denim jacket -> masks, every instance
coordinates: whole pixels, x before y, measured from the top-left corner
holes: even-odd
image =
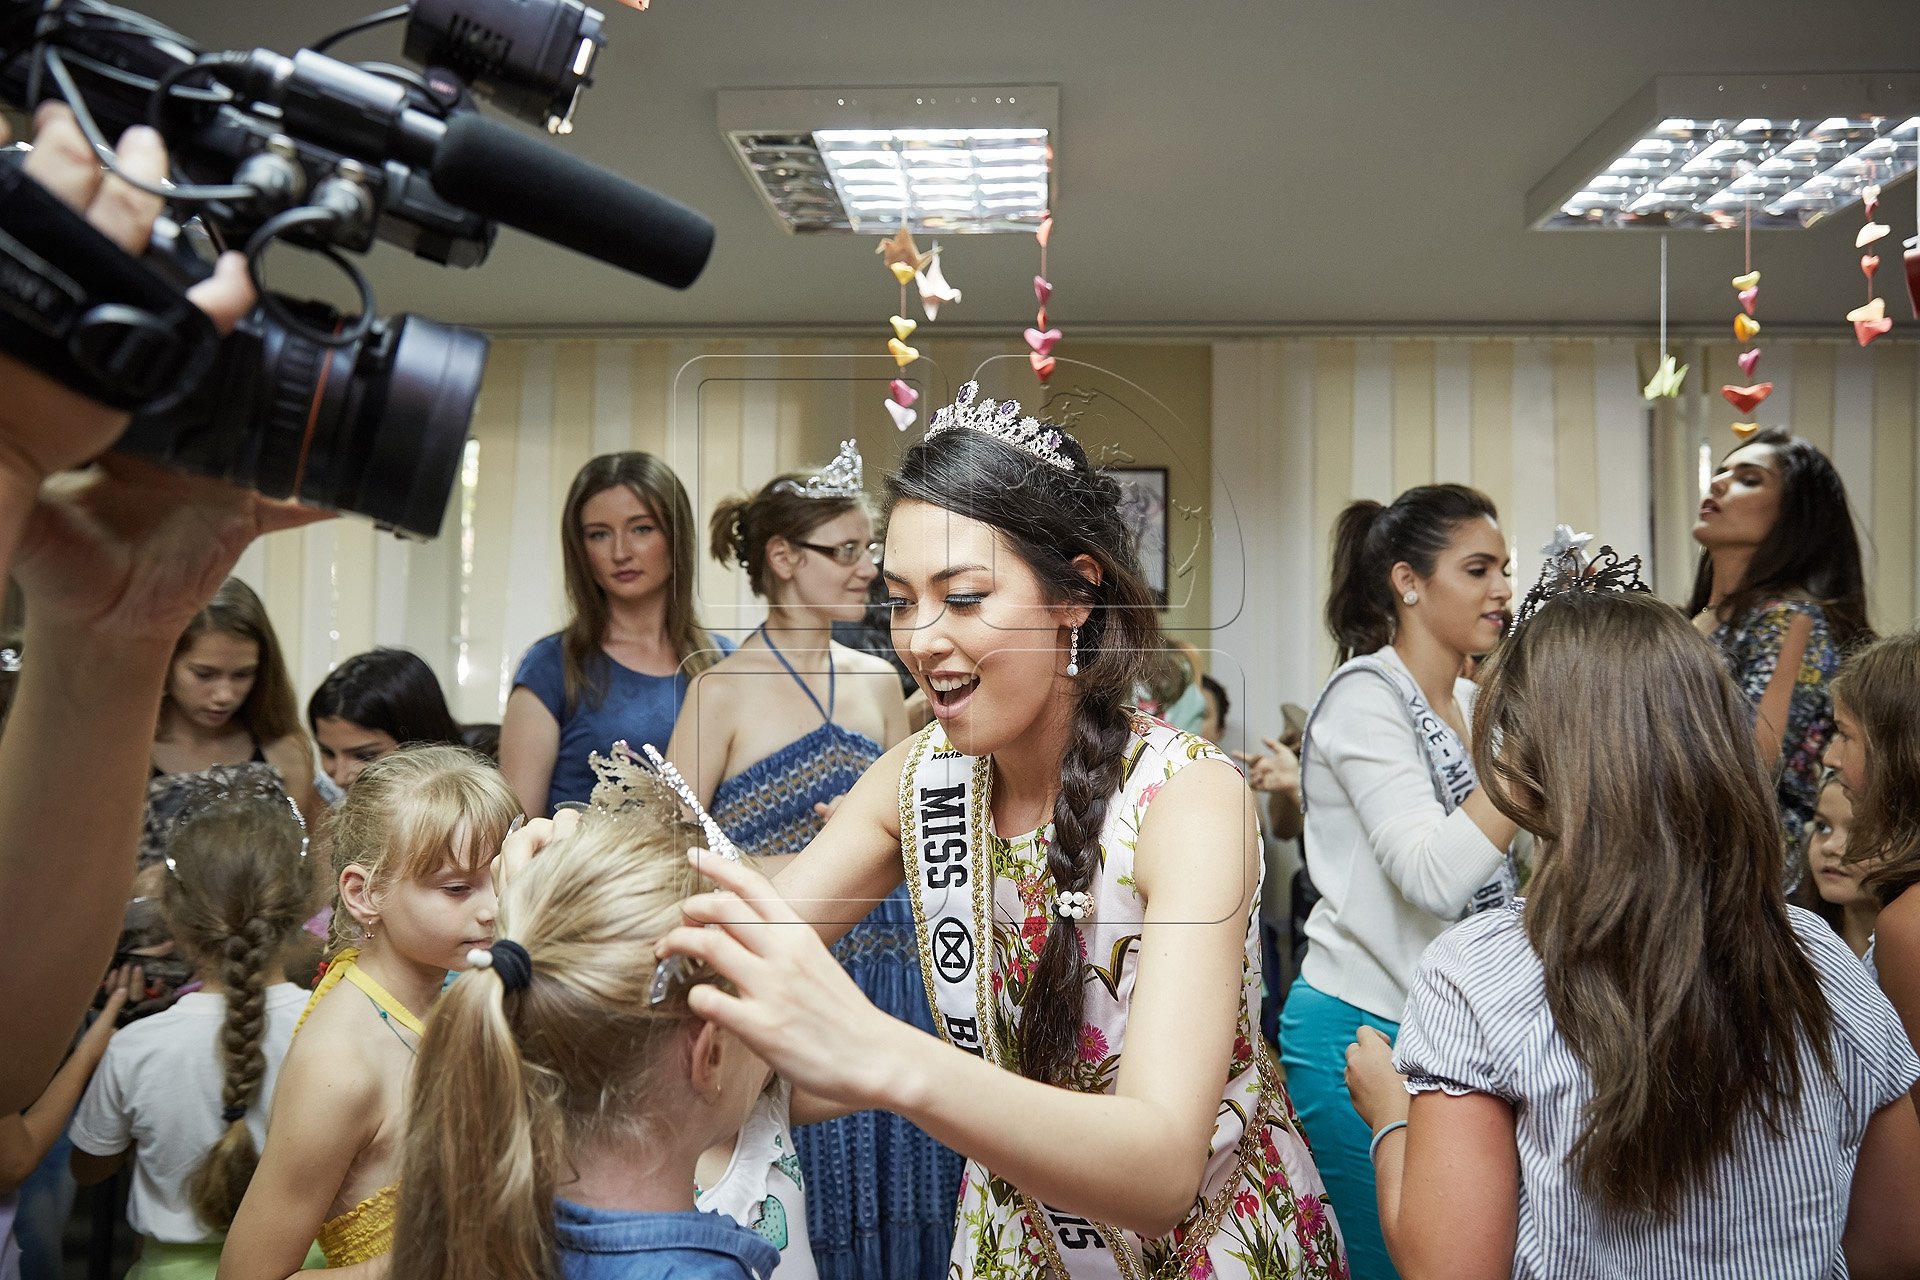
[[[595,1209],[556,1198],[555,1217],[562,1280],[732,1280],[768,1280],[779,1260],[779,1252],[754,1232],[718,1214],[695,1212],[650,1212]]]

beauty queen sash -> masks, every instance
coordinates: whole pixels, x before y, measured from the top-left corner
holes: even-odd
[[[1418,686],[1401,668],[1374,654],[1356,656],[1335,671],[1317,698],[1301,736],[1300,764],[1302,773],[1301,806],[1304,815],[1307,803],[1304,779],[1312,726],[1329,691],[1339,681],[1357,672],[1369,672],[1386,681],[1401,699],[1425,755],[1435,795],[1449,815],[1480,786],[1467,744],[1427,703]],[[1507,849],[1499,873],[1471,895],[1462,917],[1504,906],[1518,896],[1518,878],[1513,851]]]
[[[1010,1069],[1012,1048],[999,1043],[992,986],[992,874],[987,855],[986,833],[990,810],[990,757],[967,757],[950,746],[936,723],[917,736],[903,765],[900,804],[903,862],[919,932],[921,965],[939,1034],[951,1044]],[[1079,1280],[1136,1280],[1146,1273],[1122,1229],[1060,1212],[1021,1192],[1018,1196],[1030,1222],[1048,1224],[1042,1240],[1053,1273]]]

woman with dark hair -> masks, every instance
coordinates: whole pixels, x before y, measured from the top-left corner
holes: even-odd
[[[722,501],[711,518],[712,552],[717,561],[745,569],[753,592],[768,602],[768,618],[736,650],[694,679],[667,753],[720,825],[743,850],[780,866],[820,834],[823,815],[890,746],[907,736],[907,710],[891,664],[832,640],[832,623],[861,619],[878,567],[860,454],[849,440],[833,463],[819,473],[778,476],[753,495]],[[818,1190],[806,1198],[807,1234],[823,1280],[943,1280],[962,1164],[958,1158],[901,1117],[868,1111],[801,1127],[795,1132],[804,1185]],[[914,945],[912,903],[902,888],[839,940],[834,950],[864,994],[880,1008],[931,1033],[934,1029]]]
[[[1920,1070],[1893,1010],[1843,943],[1814,915],[1784,905],[1776,872],[1780,827],[1768,777],[1751,749],[1748,703],[1688,623],[1603,550],[1599,570],[1549,568],[1483,675],[1472,755],[1498,808],[1537,837],[1537,859],[1524,904],[1476,916],[1445,933],[1422,957],[1397,1047],[1364,1028],[1352,1050],[1353,1093],[1375,1130],[1380,1210],[1395,1257],[1410,1275],[1720,1277],[1912,1276],[1920,1271],[1920,1126],[1906,1096]]]
[[[1720,649],[1735,681],[1755,707],[1755,737],[1763,764],[1777,774],[1777,796],[1789,851],[1784,874],[1790,889],[1798,867],[1790,852],[1799,848],[1817,803],[1821,754],[1833,730],[1830,684],[1845,654],[1874,638],[1868,623],[1861,555],[1845,488],[1832,463],[1811,444],[1778,428],[1758,433],[1723,459],[1700,506],[1692,534],[1703,549],[1687,610],[1698,629]]]
[[[587,760],[594,751],[606,753],[617,740],[666,748],[690,680],[733,647],[701,626],[693,606],[697,528],[686,491],[670,468],[649,453],[625,452],[597,456],[582,466],[569,491],[560,521],[564,574],[571,615],[565,628],[534,643],[523,657],[506,705],[500,735],[500,766],[528,814],[547,815],[557,804],[586,802],[596,781]]]
[[[1258,1030],[1258,827],[1242,778],[1219,750],[1127,706],[1147,660],[1162,650],[1155,611],[1119,512],[1119,490],[1063,432],[986,400],[969,383],[890,476],[885,575],[892,593],[894,641],[932,701],[937,723],[889,751],[859,780],[821,834],[773,883],[720,858],[701,865],[726,893],[697,896],[659,950],[706,961],[732,986],[696,985],[685,995],[695,1013],[740,1035],[794,1085],[846,1106],[897,1111],[967,1157],[951,1273],[1027,1278],[1137,1275],[1319,1277],[1344,1274],[1339,1231]],[[915,936],[939,1024],[939,1041],[873,1008],[825,948],[905,880],[914,903]]]
[[[1307,951],[1281,1011],[1279,1042],[1288,1082],[1327,1184],[1341,1210],[1355,1278],[1391,1280],[1395,1273],[1380,1236],[1366,1126],[1352,1106],[1343,1075],[1345,1050],[1359,1024],[1393,1037],[1423,948],[1466,912],[1500,905],[1515,887],[1508,850],[1518,830],[1483,794],[1467,750],[1475,686],[1460,677],[1468,658],[1496,647],[1511,599],[1506,546],[1492,501],[1476,490],[1452,484],[1411,488],[1389,504],[1355,501],[1338,518],[1326,618],[1340,662],[1309,715],[1300,747],[1304,858],[1318,897],[1307,920]]]
[[[308,722],[320,750],[322,769],[343,792],[370,762],[412,743],[463,744],[463,730],[450,713],[435,673],[419,656],[402,649],[383,647],[350,657],[333,670],[315,691],[308,703]]]

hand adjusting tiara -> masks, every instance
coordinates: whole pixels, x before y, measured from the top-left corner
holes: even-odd
[[[796,494],[803,497],[844,499],[861,497],[864,492],[863,461],[854,439],[842,441],[837,457],[817,473],[803,482],[783,480],[774,485],[775,491]]]
[[[971,429],[993,436],[1061,470],[1074,471],[1076,465],[1061,449],[1065,437],[1059,429],[1030,416],[1022,418],[1018,401],[997,402],[989,398],[975,403],[979,388],[977,381],[969,381],[960,388],[954,404],[936,411],[925,434],[929,440],[946,431],[954,429]]]
[[[1603,545],[1595,556],[1587,557],[1579,546],[1572,546],[1547,560],[1535,585],[1529,591],[1516,612],[1512,632],[1523,626],[1549,601],[1560,596],[1581,592],[1592,594],[1651,593],[1651,588],[1640,579],[1641,557],[1635,556],[1622,560],[1610,545]]]

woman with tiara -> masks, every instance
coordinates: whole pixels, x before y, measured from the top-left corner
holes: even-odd
[[[711,518],[712,552],[719,561],[744,567],[754,593],[768,601],[768,619],[734,652],[694,680],[667,752],[734,843],[781,866],[820,833],[824,815],[890,745],[907,736],[906,710],[894,669],[883,660],[831,640],[831,624],[861,618],[877,571],[860,454],[848,440],[833,463],[817,475],[777,477],[751,497],[722,501]],[[808,1231],[822,1280],[934,1280],[945,1275],[961,1166],[960,1159],[900,1116],[867,1111],[803,1127],[796,1133],[807,1196]],[[862,992],[879,1008],[930,1033],[934,1030],[914,943],[912,904],[902,889],[886,899],[836,943],[835,954]]]
[[[1111,479],[1092,469],[1080,445],[1056,429],[979,396],[970,382],[890,478],[886,568],[896,645],[932,702],[937,721],[881,757],[841,803],[825,830],[771,885],[752,870],[712,857],[701,865],[725,892],[694,897],[660,950],[688,958],[693,1011],[739,1034],[797,1087],[849,1106],[897,1111],[967,1157],[951,1274],[1002,1276],[1345,1276],[1344,1247],[1279,1076],[1256,1030],[1260,975],[1255,921],[1261,865],[1257,822],[1242,778],[1219,750],[1125,704],[1162,642]],[[825,948],[904,881],[913,900],[916,939],[941,1038],[927,1038],[871,1006]],[[700,981],[705,965],[728,979],[728,989]]]

